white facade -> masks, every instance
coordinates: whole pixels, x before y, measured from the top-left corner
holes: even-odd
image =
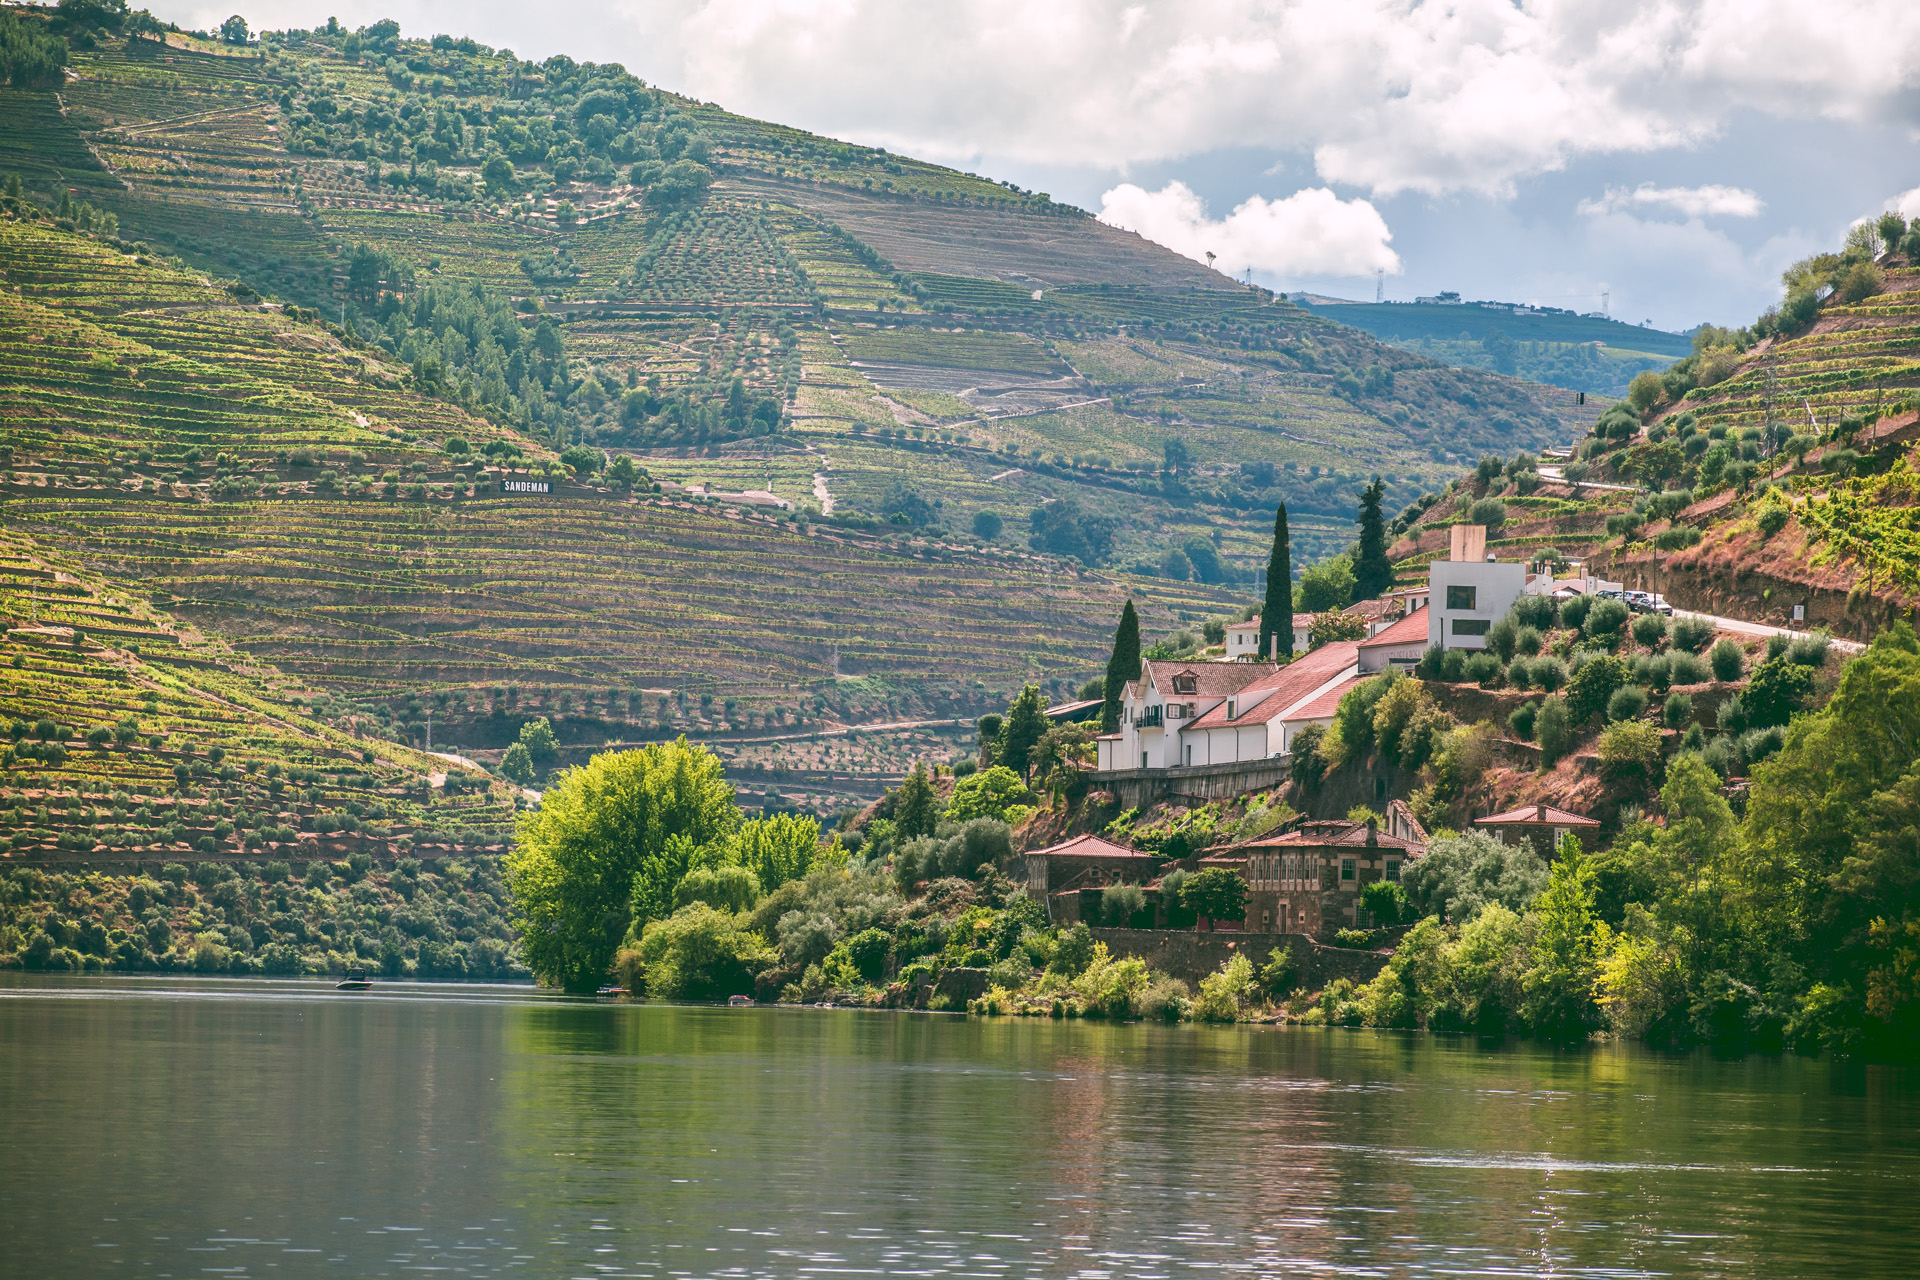
[[[1252,620],[1231,624],[1226,628],[1224,649],[1226,659],[1237,661],[1268,661],[1272,656],[1258,651],[1260,620],[1257,616]],[[1307,651],[1312,614],[1296,614],[1294,620],[1294,653],[1299,654]]]
[[[1485,635],[1492,623],[1503,617],[1526,590],[1528,579],[1526,566],[1520,563],[1435,561],[1430,567],[1431,606],[1427,609],[1428,645],[1452,649],[1480,650],[1486,647]]]
[[[1245,661],[1180,664],[1147,662],[1139,680],[1128,683],[1123,696],[1120,730],[1097,739],[1099,772],[1209,766],[1258,760],[1284,754],[1301,727],[1319,717],[1331,718],[1333,704],[1323,705],[1329,692],[1357,675],[1357,642],[1329,644],[1282,667]]]

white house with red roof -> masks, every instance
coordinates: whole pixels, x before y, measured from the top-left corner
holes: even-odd
[[[1342,640],[1303,654],[1284,666],[1256,662],[1144,663],[1141,679],[1129,683],[1123,695],[1120,730],[1097,739],[1099,772],[1218,766],[1284,756],[1300,729],[1311,723],[1330,723],[1340,695],[1358,679],[1358,642]]]

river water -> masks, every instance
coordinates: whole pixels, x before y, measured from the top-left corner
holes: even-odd
[[[1790,1058],[1670,1057],[1619,1044],[1577,1051],[1347,1030],[1130,1026],[870,1012],[617,1005],[541,997],[528,988],[388,985],[350,996],[321,983],[0,975],[0,1276],[954,1276],[1900,1276],[1920,1273],[1920,1083],[1913,1072]]]

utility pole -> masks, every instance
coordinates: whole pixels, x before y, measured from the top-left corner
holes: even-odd
[[[1376,291],[1375,304],[1383,303],[1384,293],[1384,268],[1376,268]]]
[[[1610,289],[1603,289],[1602,296],[1602,307],[1603,315],[1610,317]]]
[[[429,709],[426,714],[426,751],[431,752],[433,747],[432,736],[432,711]]]

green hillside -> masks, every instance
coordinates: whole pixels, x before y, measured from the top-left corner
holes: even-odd
[[[1100,666],[1117,605],[1131,594],[1156,635],[1255,597],[1276,502],[1289,503],[1300,567],[1348,544],[1359,482],[1377,471],[1398,505],[1481,453],[1530,451],[1577,434],[1573,395],[1402,353],[1029,191],[725,112],[590,62],[527,62],[460,38],[404,39],[392,24],[269,33],[244,46],[179,32],[133,32],[32,9],[13,12],[69,39],[71,70],[59,88],[1,88],[0,355],[0,522],[35,564],[54,556],[179,631],[201,635],[290,701],[273,704],[375,751],[440,746],[491,764],[531,718],[554,723],[563,763],[603,744],[685,732],[712,742],[768,804],[830,807],[959,747],[970,721],[1029,679],[1064,697]]]
[[[1485,302],[1366,303],[1315,297],[1300,300],[1317,314],[1361,329],[1391,345],[1456,367],[1494,371],[1593,395],[1623,397],[1632,378],[1642,372],[1662,368],[1691,349],[1687,336],[1560,309]]]

